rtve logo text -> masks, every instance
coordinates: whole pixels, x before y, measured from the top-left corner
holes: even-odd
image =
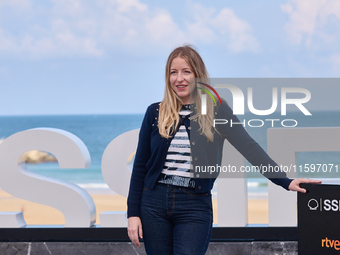
[[[303,104],[307,103],[311,99],[311,95],[310,91],[304,88],[282,87],[280,100],[281,102],[281,115],[284,116],[287,114],[287,105],[294,105],[305,115],[312,115]],[[252,127],[260,127],[264,126],[265,122],[271,124],[271,127],[275,127],[275,124],[280,123],[282,127],[296,127],[298,124],[297,120],[293,119],[264,119],[266,120],[258,119],[251,119],[247,121],[245,119],[240,122],[233,122],[231,118],[230,120],[224,119],[214,119],[213,126],[227,124],[231,126],[236,125],[240,125]],[[261,110],[255,108],[253,102],[253,88],[249,87],[247,89],[247,105],[250,112],[256,115],[261,116],[269,115],[275,112],[278,106],[278,87],[272,87],[272,104],[269,109]],[[233,115],[244,115],[245,111],[245,97],[241,89],[234,85],[226,84],[217,84],[214,88],[223,88],[227,89],[231,92],[233,100]],[[206,114],[207,103],[205,93],[202,96],[202,115]],[[295,93],[303,94],[304,98],[287,98],[287,94]],[[221,99],[216,91],[210,86],[199,81],[198,83],[206,86],[215,93],[222,105]],[[215,105],[217,104],[211,93],[204,89],[200,88],[209,94],[209,96],[213,98]]]
[[[321,246],[323,247],[330,248],[334,248],[336,250],[340,250],[340,241],[338,240],[333,240],[329,239],[326,237],[325,239],[321,239]]]

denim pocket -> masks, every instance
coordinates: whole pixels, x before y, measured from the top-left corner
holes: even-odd
[[[202,193],[197,193],[193,190],[189,190],[185,188],[182,189],[184,193],[190,196],[195,197],[202,197],[209,196],[210,192]]]

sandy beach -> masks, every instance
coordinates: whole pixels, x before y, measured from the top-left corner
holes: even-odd
[[[28,225],[47,225],[64,224],[64,217],[59,211],[51,207],[39,204],[14,197],[4,191],[0,190],[0,211],[4,212],[15,211],[23,211],[25,220]],[[96,224],[100,224],[99,214],[105,211],[126,211],[126,198],[119,195],[90,193],[96,205],[97,217]],[[250,199],[248,203],[248,212],[249,224],[264,224],[268,223],[268,209],[267,200],[263,199]],[[216,199],[213,199],[214,215],[214,224],[218,223],[217,220],[217,204]]]

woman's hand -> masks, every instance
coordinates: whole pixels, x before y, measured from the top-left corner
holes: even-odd
[[[129,217],[128,220],[128,235],[130,239],[137,247],[138,249],[140,246],[139,237],[142,238],[143,238],[142,226],[141,221],[139,217]]]
[[[302,193],[306,193],[306,189],[301,188],[299,185],[299,184],[304,183],[312,183],[321,184],[321,181],[308,179],[300,178],[296,179],[294,179],[290,184],[288,188],[289,190],[293,191],[297,191]]]

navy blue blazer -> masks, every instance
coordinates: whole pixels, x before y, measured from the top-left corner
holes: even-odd
[[[157,125],[158,123],[159,103],[154,103],[148,107],[141,126],[138,145],[135,157],[130,184],[130,188],[127,202],[128,204],[128,217],[135,216],[140,216],[140,204],[142,192],[144,187],[153,188],[163,168],[171,141],[173,137],[167,139],[160,136]],[[266,166],[279,167],[258,144],[249,135],[241,124],[232,125],[232,128],[230,124],[222,125],[216,125],[216,129],[213,142],[209,142],[205,136],[200,134],[198,121],[192,120],[190,121],[189,116],[183,116],[180,124],[184,124],[189,135],[190,141],[193,170],[197,166],[212,166],[221,165],[223,144],[226,138],[253,166]],[[210,192],[213,186],[218,173],[207,175],[200,173],[198,179],[196,173],[194,173],[195,185],[195,192],[200,193]],[[222,105],[218,104],[214,110],[215,119],[226,119],[235,123],[239,122],[238,118],[233,114],[231,109],[224,100]],[[274,183],[288,190],[288,187],[292,179],[287,178],[285,172],[279,172],[263,174]],[[196,113],[194,108],[191,117]]]

